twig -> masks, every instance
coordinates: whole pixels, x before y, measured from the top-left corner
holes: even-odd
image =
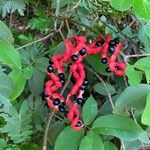
[[[44,37],[29,43],[22,46],[16,49],[19,50],[29,46],[34,44],[45,40],[52,36],[54,33],[59,32],[58,31],[51,33]]]
[[[56,9],[55,14],[57,17],[59,13],[60,1],[61,0],[57,0],[56,5]],[[54,26],[54,30],[57,30],[57,18],[55,18]]]
[[[64,14],[69,13],[70,12],[77,8],[80,4],[81,0],[77,0],[79,1],[75,4],[77,5],[75,5],[71,8],[65,12],[61,13]]]
[[[47,150],[47,140],[49,129],[50,124],[54,115],[54,112],[51,112],[47,123],[46,126],[45,133],[44,131],[43,145],[42,150]],[[70,79],[72,74],[70,73],[66,82],[60,93],[60,95],[64,95],[63,94],[68,85],[70,81]]]
[[[87,69],[91,72],[101,81],[105,88],[108,95],[108,96],[112,109],[114,109],[114,105],[113,101],[111,97],[111,95],[108,88],[107,87],[107,86],[103,80],[95,71],[90,68],[86,66]]]

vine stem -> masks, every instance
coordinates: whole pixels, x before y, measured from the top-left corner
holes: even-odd
[[[111,97],[111,95],[108,88],[107,87],[107,86],[103,80],[95,71],[90,68],[86,66],[87,69],[92,73],[101,81],[105,88],[110,102],[112,108],[114,111],[114,105],[113,101]],[[120,139],[121,145],[121,150],[125,150],[125,148],[124,141]]]
[[[95,71],[90,68],[86,66],[87,69],[92,73],[101,81],[105,88],[110,102],[112,109],[114,109],[114,105],[113,101],[111,97],[111,95],[108,88],[107,87],[107,86],[103,80]]]
[[[49,129],[52,119],[55,114],[53,111],[52,111],[49,116],[46,126],[43,139],[43,145],[42,150],[47,150],[47,141]],[[65,91],[70,81],[71,77],[72,74],[70,73],[66,82],[60,93],[60,95],[64,95],[63,94]]]

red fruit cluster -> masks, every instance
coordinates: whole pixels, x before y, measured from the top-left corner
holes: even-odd
[[[120,49],[121,51],[122,45],[120,42],[117,38],[113,40],[112,40],[110,35],[107,35],[105,39],[99,38],[95,41],[87,45],[86,42],[87,42],[86,37],[82,36],[74,36],[65,40],[65,51],[61,54],[57,54],[52,57],[49,61],[49,65],[47,68],[47,73],[50,78],[50,80],[46,82],[45,87],[45,98],[47,101],[48,106],[56,112],[59,111],[65,115],[71,122],[72,129],[79,130],[83,127],[83,123],[80,119],[80,113],[79,109],[83,104],[85,100],[83,98],[83,94],[88,84],[88,81],[86,80],[86,76],[84,68],[83,60],[87,55],[100,54],[100,57],[103,64],[108,64],[108,68],[106,68],[107,73],[108,72],[113,72],[117,75],[119,76],[123,76],[125,72],[125,68],[126,66],[124,62],[118,62],[118,57]],[[60,93],[59,95],[58,90],[64,86],[65,82],[65,72],[64,67],[66,63],[67,63],[70,62],[68,66],[74,80],[74,83],[68,94],[66,98],[64,98]],[[76,100],[75,102],[71,101],[73,96],[76,96]],[[69,111],[66,110],[69,109]]]

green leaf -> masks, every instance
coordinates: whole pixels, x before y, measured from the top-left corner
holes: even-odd
[[[144,57],[146,58],[139,59],[134,65],[134,67],[138,69],[143,71],[148,70],[150,70],[150,58],[148,57]]]
[[[112,142],[106,141],[104,143],[104,150],[117,150],[117,148]]]
[[[2,40],[0,40],[0,61],[6,64],[10,65],[10,66],[13,70],[14,68],[20,70],[21,70],[21,60],[20,55],[16,49],[10,44]]]
[[[141,122],[145,125],[150,125],[150,93],[149,93],[146,100],[146,105],[143,112],[141,119]]]
[[[2,72],[0,72],[0,93],[7,97],[11,95],[9,94],[11,94],[14,87],[13,83],[9,76]]]
[[[93,131],[88,132],[87,134],[82,140],[80,144],[79,150],[104,150],[103,144],[101,139],[99,135],[95,132]]]
[[[0,142],[1,150],[7,148],[7,143],[4,139],[0,139]]]
[[[90,96],[85,103],[82,110],[82,115],[84,123],[87,125],[91,124],[93,120],[94,120],[96,116],[98,111],[98,107],[96,102],[94,98],[92,97],[94,96]]]
[[[48,65],[48,63],[49,59],[45,57],[41,57],[38,59],[37,60],[35,63],[35,68],[43,72],[45,72]]]
[[[144,132],[140,126],[131,119],[127,117],[119,115],[115,115],[112,114],[108,115],[102,116],[95,120],[93,124],[92,129],[96,131],[97,133],[105,135],[112,135],[124,140],[128,141],[132,141],[138,139],[143,133]]]
[[[44,83],[45,73],[44,73],[40,71],[35,68],[33,68],[33,74],[31,78],[28,83],[29,84],[29,88],[31,92],[35,95],[37,95],[41,94],[41,91],[42,93],[44,86],[43,88]]]
[[[82,129],[78,131],[73,130],[69,125],[68,127],[67,127],[58,135],[55,145],[54,150],[61,150],[63,147],[63,150],[78,150],[78,147],[81,140],[84,134],[84,133],[83,129]]]
[[[0,30],[1,28],[0,33],[0,39],[2,39],[12,44],[13,44],[14,40],[13,36],[11,32],[7,26],[0,20]]]
[[[112,95],[116,93],[116,92],[113,86],[109,84],[106,82],[105,81],[105,85],[102,83],[98,83],[95,85],[93,86],[95,87],[93,87],[96,92],[102,95],[108,95],[106,88],[108,89],[109,93]],[[106,84],[106,87],[105,86]]]
[[[23,75],[25,79],[30,79],[31,78],[33,73],[33,70],[32,65],[31,67],[27,67],[22,70],[23,71]]]
[[[136,71],[132,65],[128,64],[126,68],[126,74],[128,78],[128,83],[131,85],[136,85],[140,83],[142,79],[142,75],[141,71]]]
[[[147,24],[143,26],[144,31],[146,35],[150,38],[150,24]]]
[[[22,72],[17,70],[13,70],[15,71],[12,71],[9,75],[12,80],[14,84],[14,88],[13,92],[10,96],[10,98],[11,100],[15,100],[22,92],[24,88],[26,81],[24,77]]]
[[[108,75],[110,74],[105,71],[105,70],[107,67],[107,65],[102,64],[101,60],[100,55],[88,55],[90,56],[86,56],[88,57],[86,58],[88,62],[93,68],[94,70],[102,74],[103,75]]]
[[[141,18],[146,20],[149,21],[150,21],[150,14],[149,16],[150,12],[150,3],[144,0],[134,0],[134,4],[133,7],[135,12],[137,16],[137,17],[141,19]]]
[[[150,91],[150,85],[144,84],[140,84],[136,86],[130,86],[125,89],[119,96],[116,101],[114,112],[117,113],[122,113],[126,110],[128,110],[132,108],[134,108],[140,111],[142,111],[144,109],[146,101],[146,97],[147,95]]]
[[[111,6],[116,9],[120,11],[124,11],[130,9],[133,4],[133,0],[119,0],[121,1],[115,0],[110,0]]]
[[[24,142],[28,139],[30,139],[30,135],[32,134],[32,125],[30,124],[32,120],[32,114],[29,109],[28,103],[29,102],[25,101],[21,104],[21,107],[19,113],[17,111],[13,106],[11,106],[2,113],[1,112],[0,116],[4,118],[6,123],[4,126],[1,126],[0,131],[2,133],[6,133],[14,143],[19,143]]]

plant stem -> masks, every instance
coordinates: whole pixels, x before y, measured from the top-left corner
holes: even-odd
[[[43,144],[42,150],[47,150],[47,141],[48,135],[50,124],[54,115],[56,114],[52,111],[49,116],[47,124],[46,123],[46,128],[44,133]],[[64,95],[63,94],[65,91],[70,81],[71,77],[72,74],[70,73],[66,82],[60,93],[60,95]]]

